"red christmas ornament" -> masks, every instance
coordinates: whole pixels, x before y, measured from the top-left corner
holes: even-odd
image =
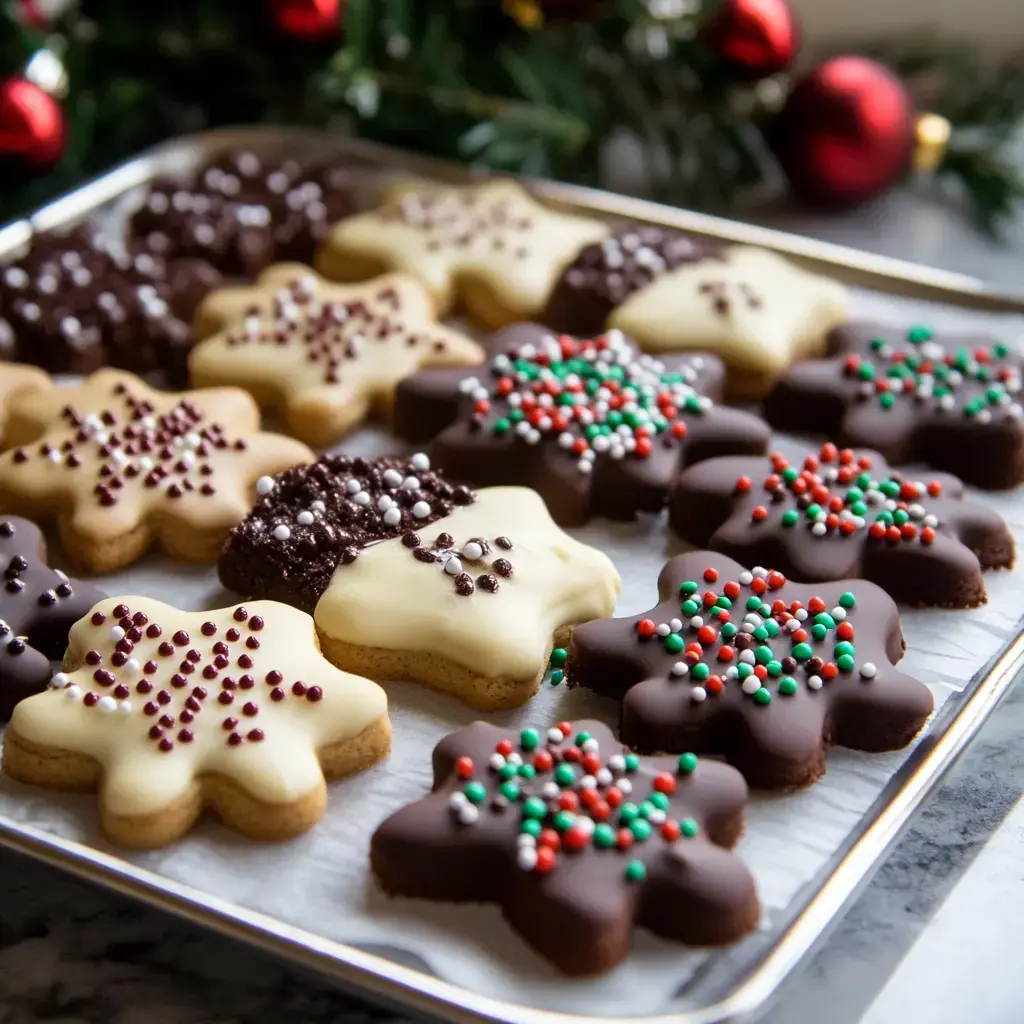
[[[63,155],[65,146],[65,120],[62,110],[55,100],[36,85],[22,78],[12,78],[0,84],[0,160],[25,172],[38,172],[48,169]]]
[[[275,25],[282,34],[307,42],[321,42],[336,36],[340,31],[343,14],[343,0],[271,0],[271,15]]]
[[[756,81],[786,69],[795,57],[798,45],[798,31],[791,12],[785,0],[723,0],[716,15],[705,29],[705,39],[721,63],[726,66],[732,77],[740,81]]]
[[[855,205],[882,194],[898,181],[907,168],[914,146],[915,113],[908,92],[898,77],[877,62],[858,56],[842,56],[831,59],[811,71],[796,84],[769,131],[769,142],[794,191],[804,199],[833,209]]]

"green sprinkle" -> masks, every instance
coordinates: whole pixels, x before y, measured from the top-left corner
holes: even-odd
[[[787,467],[781,474],[782,479],[788,484],[793,483],[799,476],[798,470],[793,467]]]
[[[550,674],[550,684],[553,686],[558,686],[564,679],[564,672],[560,669],[555,669]]]
[[[472,781],[467,784],[464,789],[464,793],[468,800],[475,804],[480,804],[486,799],[487,793],[486,787],[480,782],[476,781]]]
[[[519,777],[529,780],[534,778],[536,774],[536,770],[532,764],[528,763],[519,764],[517,771]]]
[[[795,645],[791,652],[792,657],[799,661],[807,660],[813,656],[813,650],[809,643],[803,642]]]
[[[650,837],[652,830],[650,823],[642,818],[637,817],[628,826],[636,841],[641,842]]]
[[[878,352],[885,347],[885,342],[883,338],[875,337],[869,341],[869,346],[872,351]]]
[[[575,822],[575,815],[568,811],[562,810],[553,815],[552,823],[555,829],[560,832],[568,830]]]
[[[686,581],[680,584],[679,590],[680,596],[687,597],[697,592],[699,588],[697,583],[694,581]]]
[[[732,602],[728,597],[724,595],[719,596],[716,602],[716,607],[728,610],[732,608]]]
[[[889,479],[879,483],[878,488],[885,496],[893,499],[898,498],[900,490],[900,485],[897,481]]]
[[[846,609],[851,609],[855,607],[856,603],[856,596],[851,592],[847,591],[841,595],[838,602],[840,606]]]
[[[826,627],[826,629],[831,630],[836,628],[836,623],[833,617],[828,612],[822,612],[815,615],[813,622]]]
[[[517,801],[521,794],[521,790],[518,784],[512,781],[501,783],[499,790],[503,796],[511,802]]]
[[[779,681],[778,690],[781,695],[790,696],[794,695],[797,691],[797,682],[791,677],[785,677]]]
[[[853,487],[848,489],[845,495],[845,503],[850,504],[864,500],[864,491],[859,487]]]
[[[785,527],[791,527],[796,526],[800,519],[799,512],[794,509],[788,509],[781,515],[781,524]]]
[[[655,809],[654,805],[649,799],[641,802],[638,806],[638,816],[644,819],[648,819]]]
[[[874,366],[868,362],[862,362],[857,371],[858,377],[862,380],[872,380],[876,377]]]
[[[754,629],[751,635],[759,641],[763,642],[769,638],[769,633],[765,625],[761,625]]]
[[[660,811],[666,812],[669,810],[670,804],[669,798],[666,794],[659,791],[653,791],[647,801]]]
[[[640,764],[639,759],[635,754],[630,753],[625,755],[624,761],[625,763],[625,769],[627,773],[635,773],[639,768]]]
[[[581,731],[576,736],[573,741],[575,745],[581,748],[591,739],[591,735],[585,731]]]
[[[774,618],[767,618],[764,623],[764,627],[770,637],[775,637],[781,632],[781,628],[778,623]]]
[[[782,664],[777,660],[773,659],[767,663],[766,667],[769,676],[776,678],[782,675]]]
[[[738,677],[741,681],[753,673],[753,667],[745,662],[741,662],[736,666]]]
[[[996,343],[992,348],[992,354],[998,359],[1004,359],[1009,353],[1009,347],[1002,343]]]
[[[698,758],[693,752],[687,752],[680,755],[678,760],[677,771],[680,774],[689,774],[693,772],[697,766],[698,762]]]
[[[766,664],[773,659],[773,653],[771,648],[766,645],[761,645],[755,649],[754,654],[756,664]]]
[[[492,427],[492,433],[496,436],[501,436],[507,433],[511,428],[511,421],[507,418],[503,417],[496,420]]]
[[[677,653],[683,650],[685,646],[685,642],[679,634],[675,633],[670,633],[664,640],[664,648],[670,653]]]
[[[723,639],[729,640],[736,636],[738,632],[737,626],[732,622],[726,622],[721,627],[720,633]]]
[[[561,668],[566,664],[568,655],[566,649],[562,648],[554,648],[551,653],[549,660],[549,664],[555,668]]]
[[[574,767],[566,762],[562,762],[556,769],[554,775],[554,781],[559,785],[564,787],[571,786],[576,780],[576,773]]]
[[[766,705],[771,703],[771,693],[763,686],[752,695],[755,703],[762,705]]]
[[[516,765],[507,762],[498,769],[498,778],[504,781],[515,777],[518,775],[518,769]]]
[[[631,802],[626,802],[621,805],[619,812],[620,823],[626,827],[635,819],[639,816],[639,810],[636,804]]]
[[[841,672],[847,673],[852,672],[855,667],[855,660],[853,656],[849,655],[842,655],[836,659],[836,665]]]
[[[838,658],[844,655],[855,655],[854,645],[848,641],[841,641],[834,647],[834,656]]]
[[[686,838],[694,838],[698,833],[699,827],[696,821],[692,818],[686,818],[680,819],[679,823],[682,836]]]
[[[910,518],[909,513],[902,509],[896,509],[893,514],[893,520],[895,525],[900,526],[904,525]]]
[[[881,510],[875,517],[875,521],[879,521],[889,525],[893,524],[893,514],[887,510]]]
[[[907,332],[907,340],[911,343],[916,345],[931,340],[934,335],[933,330],[926,326],[920,325],[910,326]]]
[[[527,818],[539,820],[543,819],[547,813],[547,806],[544,800],[538,797],[532,796],[527,798],[523,805],[523,815]]]
[[[513,423],[517,423],[523,421],[525,418],[525,413],[519,408],[515,408],[509,411],[508,419]]]
[[[527,818],[522,821],[520,828],[520,832],[530,834],[535,838],[539,837],[543,829],[541,820],[534,818]]]
[[[850,506],[850,510],[855,516],[864,517],[867,513],[867,505],[862,501],[855,501]]]
[[[805,510],[805,516],[811,520],[816,520],[822,512],[821,506],[816,503],[810,503]]]
[[[813,640],[819,642],[825,639],[828,634],[828,628],[820,624],[816,624],[811,626],[811,635]]]
[[[745,605],[746,611],[754,611],[759,609],[762,603],[760,597],[753,595],[746,599]]]
[[[527,751],[531,751],[537,748],[540,742],[540,737],[538,731],[531,728],[527,728],[522,731],[520,735],[520,746]]]
[[[640,860],[631,860],[626,866],[624,874],[627,881],[638,883],[644,881],[647,873],[645,865]]]
[[[699,662],[691,667],[689,675],[692,679],[698,682],[703,682],[710,676],[710,669],[706,664]]]
[[[687,617],[691,618],[696,615],[700,608],[700,604],[692,599],[685,600],[681,607],[681,613]]]
[[[596,824],[592,834],[592,842],[598,848],[603,849],[607,849],[615,846],[617,838],[615,830],[605,822]]]

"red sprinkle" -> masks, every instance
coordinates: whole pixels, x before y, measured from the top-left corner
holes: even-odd
[[[456,761],[455,770],[458,777],[465,779],[472,777],[474,769],[474,765],[472,759],[467,756],[462,756]]]

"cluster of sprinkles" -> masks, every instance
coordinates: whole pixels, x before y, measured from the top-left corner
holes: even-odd
[[[644,617],[635,624],[639,643],[658,643],[675,659],[669,669],[670,679],[689,680],[691,700],[700,703],[722,692],[729,686],[737,686],[758,705],[769,705],[773,699],[772,687],[780,698],[796,695],[801,675],[806,688],[815,692],[840,675],[857,676],[866,681],[876,677],[878,669],[875,663],[857,660],[854,626],[850,619],[858,601],[852,592],[844,592],[832,608],[819,596],[812,596],[805,604],[797,600],[786,601],[779,593],[787,582],[782,573],[760,567],[740,573],[737,580],[720,580],[718,570],[708,567],[700,580],[685,581],[679,586],[680,616],[663,623]]]
[[[61,598],[71,597],[74,592],[72,583],[62,571],[46,567],[46,571],[54,580],[56,585],[43,588],[36,596],[36,605],[41,609],[52,608],[56,606]],[[4,570],[4,589],[8,595],[18,595],[24,592],[26,585],[23,575],[33,568],[33,563],[23,554],[14,554],[9,560]],[[13,537],[16,531],[13,522],[4,519],[0,524],[0,543]]]
[[[473,400],[471,426],[479,430],[487,429],[496,437],[512,435],[531,445],[554,441],[577,460],[577,470],[587,475],[600,454],[614,459],[650,457],[656,440],[668,447],[681,442],[688,435],[686,417],[703,415],[714,403],[694,387],[704,361],[697,355],[677,370],[667,371],[662,361],[641,353],[618,331],[612,330],[594,339],[550,335],[537,342],[513,347],[493,358],[489,368],[494,381],[489,387],[473,375],[460,382],[460,392]]]
[[[796,504],[782,511],[779,521],[786,529],[806,529],[813,537],[850,536],[865,530],[871,539],[895,544],[916,541],[927,546],[934,542],[939,520],[921,503],[926,497],[937,498],[943,493],[940,481],[914,482],[894,472],[883,480],[871,475],[872,459],[826,442],[816,454],[807,455],[800,470],[778,452],[771,454],[771,472],[761,484],[768,503],[755,505],[750,514],[753,524],[767,522],[771,505]],[[755,483],[746,475],[735,480],[735,493],[750,493]]]
[[[483,814],[518,815],[517,862],[522,870],[544,874],[556,869],[561,856],[571,857],[591,848],[627,856],[622,877],[631,882],[642,882],[648,873],[641,855],[657,836],[669,845],[698,835],[699,825],[692,817],[671,817],[671,798],[681,782],[697,768],[698,759],[692,752],[680,755],[675,772],[664,771],[652,776],[640,772],[642,762],[635,754],[618,752],[602,757],[598,740],[585,731],[575,733],[571,722],[562,722],[542,734],[534,729],[523,729],[516,744],[509,738],[500,739],[485,765],[478,765],[468,756],[459,757],[454,768],[458,784],[449,797],[450,813],[464,826],[475,826]],[[649,783],[649,792],[639,793],[640,783]]]
[[[323,383],[339,384],[343,362],[357,360],[369,345],[402,339],[408,347],[423,346],[438,354],[446,349],[445,341],[408,328],[401,315],[401,299],[397,290],[390,286],[368,293],[362,298],[326,301],[319,295],[321,283],[313,274],[298,276],[272,294],[268,302],[251,304],[245,311],[240,325],[230,328],[223,337],[229,347],[249,345],[279,346],[300,345],[304,347],[306,361],[321,367]]]
[[[57,672],[50,681],[50,688],[62,691],[65,697],[99,713],[128,715],[141,714],[149,739],[160,752],[170,753],[177,744],[191,744],[203,722],[210,721],[208,728],[218,727],[227,746],[261,742],[266,737],[260,721],[268,700],[273,704],[289,699],[302,699],[315,704],[323,698],[322,688],[297,680],[288,681],[280,668],[257,668],[265,620],[240,606],[234,609],[227,629],[212,620],[203,622],[195,639],[183,628],[172,632],[122,602],[114,607],[110,618],[99,610],[91,614],[90,625],[106,632],[104,643],[86,652],[82,672],[90,672],[91,687],[84,684],[78,673]]]
[[[951,351],[933,340],[934,330],[925,326],[911,326],[906,333],[906,347],[897,347],[878,337],[870,340],[871,356],[850,354],[842,362],[844,376],[861,381],[861,393],[865,400],[875,400],[881,409],[891,409],[901,394],[941,412],[958,411],[963,417],[989,423],[998,410],[1008,417],[1021,418],[1024,413],[1020,400],[1022,381],[1019,357],[1013,357],[1008,346],[999,343],[971,348],[963,346]]]
[[[69,405],[60,412],[67,436],[60,444],[51,432],[36,448],[20,447],[12,455],[16,465],[35,459],[48,461],[71,472],[96,473],[93,495],[100,506],[116,506],[126,488],[133,486],[159,492],[174,500],[188,493],[207,497],[215,495],[213,453],[247,451],[248,443],[244,438],[230,439],[221,424],[207,420],[201,409],[185,399],[159,415],[151,400],[133,397],[126,386],[120,383],[114,386],[111,407],[82,416]]]
[[[460,549],[451,533],[441,532],[430,547],[420,545],[418,536],[412,533],[403,535],[403,543],[412,550],[413,556],[419,561],[440,566],[446,574],[452,577],[455,593],[460,596],[471,596],[477,588],[487,593],[496,593],[500,588],[499,577],[507,578],[512,576],[514,566],[503,554],[513,548],[513,542],[506,536],[499,536],[493,539],[494,548],[500,553],[495,557],[491,557],[494,553],[490,542],[482,537],[471,538]],[[466,570],[466,566],[476,569],[487,567],[492,571],[481,573],[475,578]]]

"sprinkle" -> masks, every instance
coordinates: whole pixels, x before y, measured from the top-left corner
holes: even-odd
[[[256,488],[257,492],[260,496],[264,496],[270,493],[275,488],[275,482],[272,477],[264,475],[259,478],[256,483]]]

